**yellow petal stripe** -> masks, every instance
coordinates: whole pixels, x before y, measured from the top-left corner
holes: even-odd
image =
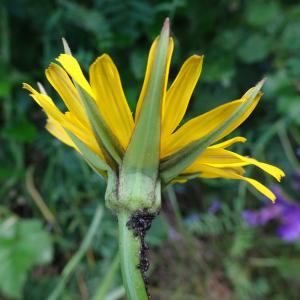
[[[84,125],[88,123],[85,113],[84,109],[82,106],[79,95],[73,83],[70,78],[64,70],[63,68],[56,64],[52,63],[46,71],[45,73],[48,80],[60,96],[64,102],[69,111],[73,113]]]
[[[135,112],[135,121],[137,120],[141,107],[142,103],[143,103],[148,86],[149,81],[152,70],[154,58],[158,43],[158,37],[157,37],[151,46],[148,58],[145,75],[143,84],[137,104]],[[166,71],[164,83],[164,90],[166,90],[171,59],[174,46],[174,43],[172,38],[170,38],[166,64]],[[164,100],[162,100],[162,112],[164,104]]]
[[[67,134],[64,129],[62,125],[54,119],[52,117],[48,117],[47,121],[46,128],[51,134],[62,142],[74,148],[78,151],[79,151],[78,149]]]
[[[209,147],[212,148],[225,148],[229,147],[234,144],[238,142],[242,142],[242,143],[246,142],[247,139],[244,137],[242,137],[238,136],[220,143],[212,145],[212,146]]]
[[[134,125],[133,118],[124,94],[119,74],[117,69],[110,57],[108,55],[104,54],[93,63],[90,68],[90,81],[92,90],[95,97],[95,100],[100,111],[107,124],[118,139],[123,148],[126,149],[131,136]]]
[[[202,68],[203,56],[194,55],[187,60],[183,65],[180,70],[176,78],[167,92],[165,100],[164,109],[162,116],[162,139],[169,135],[174,131],[181,121],[185,113],[191,97],[193,92],[201,73]]]
[[[220,178],[224,178],[217,172],[212,173],[211,169],[207,169],[205,164],[201,168],[201,172],[199,176],[199,177],[209,179]],[[219,170],[223,170],[229,172],[229,171],[239,175],[243,175],[245,172],[245,170],[241,167],[233,167],[229,168],[223,168]],[[212,167],[211,165],[210,167]]]

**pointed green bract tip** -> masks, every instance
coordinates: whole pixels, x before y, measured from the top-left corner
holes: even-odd
[[[63,37],[62,36],[62,40],[64,51],[66,54],[72,55],[71,49],[70,48],[65,38]]]
[[[170,27],[170,22],[168,17],[167,17],[164,22],[162,29],[161,34],[166,33],[168,34],[166,35],[169,35]]]
[[[264,78],[257,83],[255,87],[256,88],[259,90],[261,90],[262,86],[264,85],[267,80],[266,76],[265,78]]]
[[[160,155],[161,117],[162,102],[165,94],[166,76],[168,69],[169,38],[170,28],[169,19],[167,18],[164,23],[161,31],[155,51],[152,58],[152,63],[146,89],[144,95],[142,106],[129,144],[124,155],[118,183],[118,193],[119,201],[117,202],[112,199],[108,199],[107,203],[115,204],[116,209],[124,208],[132,213],[140,209],[146,209],[150,212],[154,212],[158,210],[161,202],[160,195],[160,179],[158,178]]]
[[[39,90],[41,94],[46,95],[47,95],[47,93],[43,85],[39,82],[37,82],[37,85]]]

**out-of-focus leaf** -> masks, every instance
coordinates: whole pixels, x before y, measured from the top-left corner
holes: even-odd
[[[50,262],[52,258],[52,248],[51,239],[48,233],[43,230],[41,222],[33,219],[29,220],[21,220],[11,216],[10,218],[0,221],[0,289],[3,294],[13,298],[17,298],[21,297],[23,287],[28,271],[34,266]]]
[[[253,0],[248,2],[248,5],[246,9],[246,20],[250,25],[257,26],[264,26],[272,24],[276,19],[280,17],[281,12],[280,7],[277,1],[263,1],[259,0],[253,1]]]
[[[160,3],[156,6],[156,11],[161,12],[168,12],[177,8],[182,8],[186,6],[187,2],[186,0],[177,0],[173,1],[167,1]]]
[[[167,224],[165,219],[161,216],[157,216],[159,217],[155,218],[149,231],[146,236],[146,241],[150,244],[154,246],[159,246],[163,244],[167,239],[168,235],[168,224]]]
[[[279,260],[278,265],[277,267],[279,272],[286,278],[300,278],[300,259],[298,258],[281,258],[283,259]]]
[[[286,65],[287,63],[287,68],[289,73],[289,77],[293,79],[299,80],[300,78],[300,54],[299,57],[291,57],[291,58],[287,60]]]
[[[282,34],[279,44],[281,51],[292,51],[290,52],[300,51],[300,38],[299,40],[300,32],[300,21],[296,21],[288,24],[285,28]]]
[[[14,123],[3,129],[2,136],[8,139],[9,140],[11,140],[19,142],[30,142],[36,137],[37,133],[36,127],[33,124],[26,120]]]
[[[207,61],[207,63],[205,59],[206,66],[205,64],[205,71],[202,76],[203,81],[210,82],[221,81],[221,82],[224,86],[228,86],[231,80],[235,74],[234,62],[232,56],[219,56],[217,57]]]
[[[240,45],[240,47],[237,51],[238,54],[241,60],[247,63],[254,63],[259,61],[262,60],[267,57],[271,50],[271,43],[268,37],[257,34],[253,34],[255,35],[250,35],[246,41]]]
[[[243,32],[240,27],[235,29],[225,30],[220,33],[217,37],[215,42],[216,42],[218,49],[221,48],[226,50],[231,51],[235,48],[239,46],[239,43],[241,39],[243,36]]]
[[[101,10],[93,10],[71,1],[63,0],[59,0],[59,5],[63,7],[65,11],[64,16],[68,21],[74,24],[80,28],[83,28],[89,32],[92,32],[97,35],[97,39],[101,40],[102,45],[106,47],[110,45],[111,41],[111,31],[110,26],[103,15]]]
[[[0,169],[0,180],[7,178],[11,178],[16,172],[17,171],[12,169],[12,168],[1,166]]]
[[[291,83],[291,81],[285,69],[281,70],[277,72],[272,74],[268,74],[267,76],[267,80],[265,86],[265,92],[266,98],[271,97],[277,97],[282,94],[282,90],[285,89],[290,89]]]
[[[10,96],[9,95],[11,91],[12,86],[12,82],[8,80],[3,80],[1,77],[0,79],[0,100],[3,96],[4,97]]]
[[[291,118],[297,123],[300,124],[299,113],[300,115],[300,106],[299,95],[295,94],[282,94],[278,99],[278,111],[282,113],[283,115],[287,115]]]
[[[145,59],[147,56],[146,52],[144,51],[134,51],[131,53],[130,60],[130,66],[134,75],[136,79],[140,80],[143,79],[145,70]]]

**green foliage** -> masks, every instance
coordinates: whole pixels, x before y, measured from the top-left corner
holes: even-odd
[[[38,220],[33,219],[29,220],[21,220],[15,217],[9,217],[0,221],[0,290],[6,295],[14,298],[18,298],[22,295],[22,291],[26,278],[27,274],[33,266],[41,265],[50,262],[53,254],[51,239],[49,233],[43,230],[41,222]]]
[[[146,241],[152,246],[163,246],[163,244],[167,241],[168,237],[168,225],[166,222],[165,218],[161,217],[163,216],[158,216],[153,222],[150,230],[147,234],[146,237]]]
[[[257,34],[249,36],[239,48],[238,50],[238,54],[241,60],[247,63],[254,63],[260,61],[264,59],[270,54],[271,48],[271,44],[269,39],[262,35]]]
[[[54,100],[59,103],[58,98],[43,76],[44,69],[62,52],[61,37],[65,37],[86,73],[89,65],[95,58],[105,52],[110,54],[118,67],[126,95],[133,111],[142,85],[148,50],[166,15],[170,17],[175,46],[169,78],[174,79],[183,61],[191,54],[205,54],[203,73],[188,110],[187,119],[227,101],[237,98],[263,78],[267,77],[263,98],[251,118],[234,133],[248,137],[247,145],[237,145],[239,154],[247,154],[282,167],[287,175],[282,187],[298,202],[300,194],[292,188],[293,175],[300,160],[294,155],[300,144],[299,116],[300,108],[299,80],[300,74],[300,6],[297,0],[257,0],[245,1],[233,0],[211,1],[180,0],[172,1],[123,0],[57,1],[3,0],[0,5],[0,196],[1,203],[0,248],[0,299],[6,294],[25,299],[46,299],[62,280],[61,272],[76,252],[87,233],[98,202],[103,202],[105,184],[74,152],[49,135],[44,129],[45,116],[21,88],[21,83],[41,81]],[[178,202],[184,219],[183,233],[165,196],[162,211],[147,238],[152,246],[150,288],[154,299],[265,299],[288,300],[299,299],[299,243],[286,244],[276,236],[275,224],[262,228],[247,228],[241,219],[240,212],[246,208],[257,208],[260,204],[256,194],[243,183],[215,180],[195,181],[177,189]],[[61,299],[89,299],[95,294],[105,277],[117,250],[115,217],[105,211],[102,223],[84,257],[76,264],[74,272],[66,285]],[[109,282],[111,295],[122,293],[120,276],[116,274]],[[36,200],[43,202],[55,217],[55,226],[44,218]],[[221,209],[215,214],[206,212],[213,198],[222,201]],[[247,175],[258,178],[270,186],[259,173],[249,168]],[[35,171],[32,184],[28,185],[28,173],[33,166]],[[187,221],[193,212],[200,216],[199,220]],[[51,257],[51,240],[55,245],[55,256]],[[22,234],[13,239],[17,230]],[[43,228],[49,228],[48,234]]]
[[[37,131],[36,128],[32,123],[27,120],[24,121],[21,121],[17,123],[13,124],[9,127],[8,128],[4,128],[2,132],[3,138],[5,138],[8,140],[12,140],[18,142],[32,142],[37,135]]]

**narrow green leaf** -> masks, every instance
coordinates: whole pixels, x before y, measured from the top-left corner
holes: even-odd
[[[150,77],[148,86],[135,129],[130,143],[124,157],[123,170],[130,173],[140,172],[150,177],[155,179],[157,176],[159,161],[160,140],[161,104],[163,93],[163,88],[169,41],[169,21],[167,19],[162,29],[154,59],[152,71]]]
[[[72,53],[69,45],[65,38],[63,36],[62,40],[64,51],[66,54],[72,55]]]
[[[123,154],[122,148],[117,139],[106,124],[99,110],[94,101],[85,90],[81,88],[77,83],[76,87],[79,93],[82,102],[84,106],[91,126],[95,135],[96,139],[104,154],[106,159],[113,165],[116,163],[119,165],[121,164],[121,158]]]
[[[226,121],[206,136],[199,139],[191,143],[185,147],[165,159],[160,165],[162,181],[166,184],[175,178],[179,176],[182,171],[194,162],[199,155],[210,145],[212,144],[217,137],[221,134],[232,124],[242,116],[245,112],[252,104],[255,100],[259,92],[265,81],[266,80],[262,80],[255,86],[247,101],[246,101],[241,105],[236,110]]]

